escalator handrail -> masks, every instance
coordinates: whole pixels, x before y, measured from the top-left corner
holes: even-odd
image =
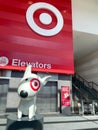
[[[87,101],[89,100],[87,96],[83,94],[85,93],[81,92],[81,90],[73,83],[72,85],[74,86],[76,90],[80,93],[83,98]]]

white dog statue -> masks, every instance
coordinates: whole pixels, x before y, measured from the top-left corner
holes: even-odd
[[[26,69],[24,75],[19,84],[18,91],[18,95],[19,95],[21,99],[18,109],[18,119],[22,119],[23,114],[24,115],[27,115],[29,119],[29,120],[33,118],[34,118],[34,117],[36,113],[36,96],[37,94],[40,90],[47,82],[50,78],[52,76],[47,76],[43,78],[42,78],[35,74],[31,72],[32,67],[30,64]]]

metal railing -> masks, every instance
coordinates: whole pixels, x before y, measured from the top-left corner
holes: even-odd
[[[76,86],[77,87],[82,91],[84,92],[82,93],[86,93],[89,98],[92,99],[97,100],[98,98],[98,85],[97,84],[93,82],[89,82],[79,75],[77,74],[76,73],[73,77],[73,81],[72,79],[73,82]]]
[[[98,90],[98,84],[97,84],[94,82],[89,82],[89,85],[93,87],[91,88],[94,88],[97,92]]]

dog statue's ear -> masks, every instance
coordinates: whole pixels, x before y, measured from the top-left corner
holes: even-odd
[[[23,78],[29,77],[31,75],[32,65],[28,65],[25,71]]]
[[[52,76],[47,76],[41,79],[43,85],[44,85],[48,82],[51,77]]]

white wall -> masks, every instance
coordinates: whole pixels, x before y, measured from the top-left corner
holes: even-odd
[[[72,0],[72,5],[73,21],[73,30],[83,32],[94,34],[98,34],[98,0]]]
[[[94,51],[96,52],[91,53],[85,57],[81,59],[80,60],[76,65],[75,68],[76,66],[76,73],[77,73],[87,80],[90,81],[92,81],[98,84],[98,50]]]

